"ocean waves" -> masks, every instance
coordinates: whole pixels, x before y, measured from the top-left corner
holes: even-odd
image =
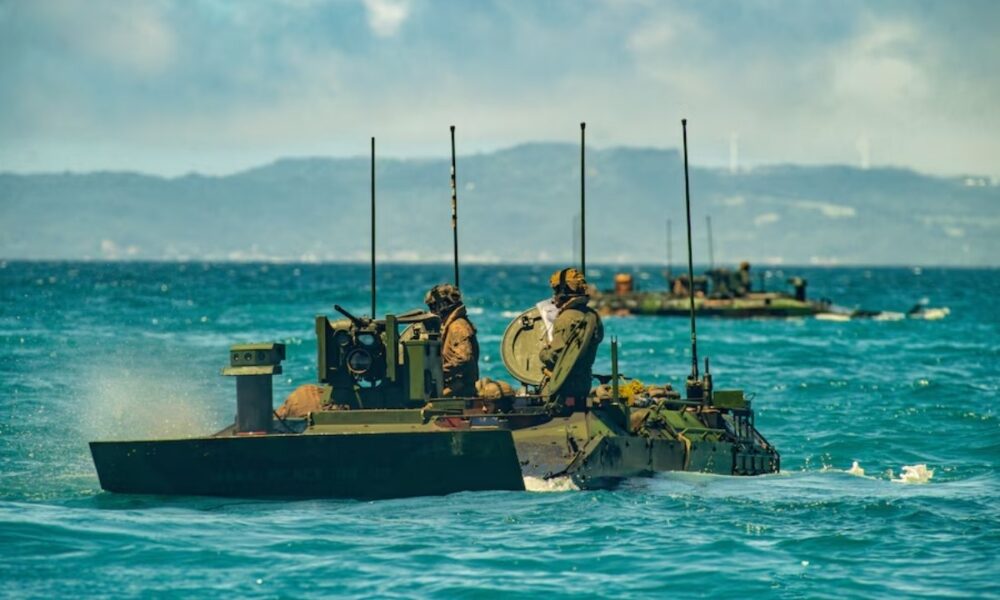
[[[847,305],[899,310],[914,297],[951,309],[947,319],[934,321],[700,320],[699,355],[709,356],[717,389],[743,388],[752,399],[758,427],[782,453],[782,473],[773,476],[738,478],[679,473],[626,481],[612,491],[578,491],[565,481],[529,481],[533,493],[489,492],[374,502],[332,501],[276,502],[121,496],[100,492],[86,444],[96,438],[183,436],[220,430],[234,415],[233,383],[218,376],[230,343],[274,339],[289,342],[285,373],[274,381],[276,398],[314,379],[313,314],[331,314],[334,302],[361,313],[368,311],[367,270],[357,265],[63,263],[5,263],[0,272],[0,581],[2,593],[20,597],[198,597],[226,595],[262,597],[655,597],[728,596],[866,598],[995,596],[1000,542],[1000,430],[996,407],[1000,378],[1000,325],[992,299],[1000,296],[1000,273],[994,270],[808,269],[810,290]],[[547,268],[503,266],[504,277],[494,277],[496,267],[468,266],[462,282],[482,341],[482,375],[509,380],[495,346],[510,318],[547,295]],[[607,318],[606,334],[620,337],[622,373],[648,383],[681,385],[690,367],[689,333],[685,319]],[[450,279],[450,265],[387,265],[380,268],[379,312],[419,307],[427,286]],[[604,344],[595,371],[608,372],[609,350]],[[603,268],[601,285],[607,285],[615,271]]]

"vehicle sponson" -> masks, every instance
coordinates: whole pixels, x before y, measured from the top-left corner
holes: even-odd
[[[437,430],[430,429],[421,431],[376,431],[365,433],[322,433],[241,435],[169,440],[91,442],[90,447],[103,489],[118,493],[269,498],[337,498],[376,499],[447,494],[462,491],[495,490],[524,490],[523,482],[510,432],[497,429],[487,431]]]

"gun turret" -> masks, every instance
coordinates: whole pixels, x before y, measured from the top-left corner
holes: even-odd
[[[319,383],[328,385],[331,389],[331,403],[356,408],[401,408],[421,405],[431,398],[440,396],[443,385],[438,329],[441,320],[436,315],[415,311],[405,314],[405,320],[389,315],[383,320],[356,317],[338,305],[334,308],[347,319],[333,322],[324,316],[316,316],[316,328],[318,344],[317,373]],[[411,326],[401,335],[397,328],[401,320]]]

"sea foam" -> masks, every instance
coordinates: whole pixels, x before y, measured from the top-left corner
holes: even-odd
[[[890,480],[895,483],[918,484],[928,483],[934,474],[934,470],[929,468],[924,464],[908,465],[902,467],[902,472],[898,478],[891,478]]]
[[[858,461],[853,461],[851,468],[846,471],[846,473],[857,476],[863,477],[865,474],[865,470],[860,466]]]
[[[549,479],[545,479],[539,477],[525,476],[524,481],[525,489],[530,492],[556,492],[576,491],[580,488],[574,483],[570,477],[557,477]]]

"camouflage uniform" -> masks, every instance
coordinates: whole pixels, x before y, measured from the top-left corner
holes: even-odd
[[[550,281],[554,290],[556,304],[560,309],[553,325],[552,340],[538,353],[546,372],[550,374],[554,371],[565,353],[568,344],[572,342],[584,344],[567,376],[558,389],[542,389],[567,408],[582,408],[591,389],[593,365],[598,347],[603,339],[603,325],[599,315],[588,306],[587,284],[582,274],[575,269],[565,269],[553,275]],[[576,341],[581,334],[588,337],[580,341]]]
[[[738,290],[740,295],[746,295],[752,291],[752,284],[750,272],[750,264],[745,261],[740,264],[738,276],[739,283]]]
[[[478,361],[479,357],[479,346],[475,328],[468,319],[466,307],[462,304],[459,290],[451,285],[444,284],[433,287],[428,293],[425,301],[432,312],[442,317],[442,348],[441,353],[444,381],[443,396],[473,397],[477,396],[475,384],[479,377]]]
[[[448,315],[443,326],[442,347],[442,363],[444,375],[444,396],[476,397],[475,383],[479,378],[478,360],[479,356],[479,346],[475,328],[468,319],[466,307],[463,305],[456,308]]]

